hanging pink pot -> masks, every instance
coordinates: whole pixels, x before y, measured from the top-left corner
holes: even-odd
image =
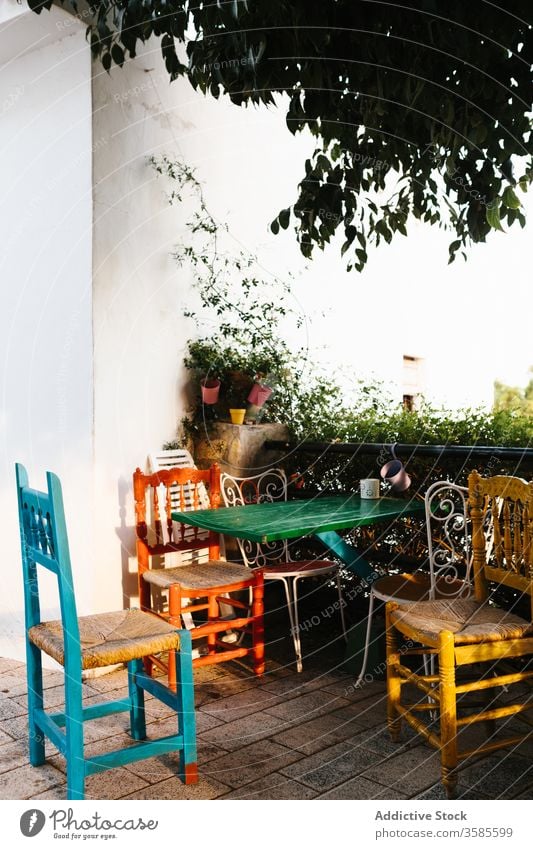
[[[206,378],[201,381],[201,386],[202,402],[207,405],[212,405],[218,402],[221,381],[215,378]]]
[[[411,484],[411,479],[406,471],[402,462],[396,457],[395,450],[395,445],[392,445],[391,452],[394,459],[388,462],[381,468],[380,473],[381,477],[392,486],[392,489],[397,492],[402,492],[407,490]]]
[[[256,382],[252,387],[247,398],[248,402],[258,407],[262,407],[265,402],[270,398],[273,390],[267,386]]]

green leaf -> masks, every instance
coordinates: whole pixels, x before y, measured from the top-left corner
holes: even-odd
[[[121,67],[123,66],[124,62],[124,52],[120,46],[116,43],[111,46],[111,56],[114,62]]]
[[[290,220],[290,209],[284,209],[279,213],[278,218],[280,226],[284,229],[288,228]]]
[[[516,209],[520,208],[521,204],[519,199],[510,185],[505,190],[503,194],[503,203],[507,208],[512,209]]]
[[[486,220],[490,227],[503,232],[503,227],[501,226],[499,205],[500,203],[499,198],[486,207]]]

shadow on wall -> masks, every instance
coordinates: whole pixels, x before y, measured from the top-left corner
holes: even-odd
[[[115,530],[121,545],[121,565],[123,605],[125,609],[136,605],[131,602],[138,600],[136,557],[136,535],[135,526],[127,526],[126,519],[129,510],[133,505],[133,492],[132,481],[121,476],[118,481],[118,503],[119,525]],[[130,568],[130,564],[133,560],[134,568]]]

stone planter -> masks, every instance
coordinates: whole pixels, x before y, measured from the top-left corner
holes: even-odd
[[[222,470],[238,476],[258,474],[265,468],[281,462],[284,452],[265,450],[264,443],[268,440],[288,440],[288,430],[286,426],[274,423],[251,425],[235,425],[224,422],[216,422],[212,427],[209,434],[197,440],[194,447],[194,454],[197,465],[201,468],[206,468],[215,461],[220,463]]]

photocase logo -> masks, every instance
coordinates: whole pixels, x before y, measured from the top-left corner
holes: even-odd
[[[30,809],[23,813],[20,819],[20,828],[23,835],[27,837],[33,837],[40,833],[44,826],[46,821],[45,815],[41,810],[35,809]]]

